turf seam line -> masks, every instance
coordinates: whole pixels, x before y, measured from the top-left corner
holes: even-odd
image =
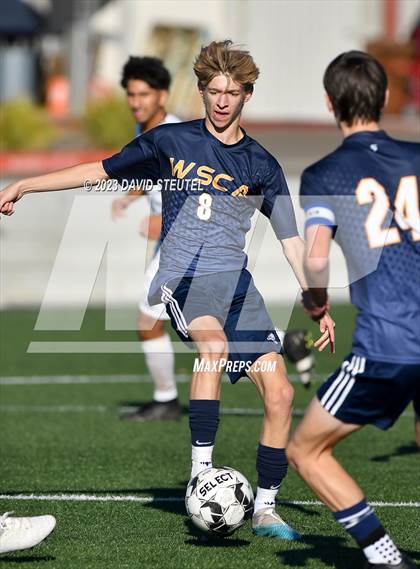
[[[115,495],[107,495],[101,496],[89,494],[0,494],[0,500],[55,501],[95,502],[137,502],[142,503],[165,502],[183,502],[184,498],[180,496],[141,496],[127,495],[123,496]],[[420,502],[408,501],[410,502],[395,502],[369,501],[370,505],[376,507],[405,508],[420,508]],[[323,506],[323,502],[312,500],[279,500],[278,504],[297,506]]]

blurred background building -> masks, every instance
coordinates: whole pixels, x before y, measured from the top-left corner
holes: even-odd
[[[249,48],[262,72],[252,99],[245,109],[247,130],[278,158],[284,169],[293,195],[298,192],[299,176],[304,167],[332,150],[341,138],[325,108],[322,78],[326,65],[340,52],[351,49],[369,50],[383,62],[390,78],[391,97],[384,126],[394,135],[418,140],[420,132],[420,6],[416,0],[2,0],[0,26],[0,114],[2,187],[11,178],[58,169],[81,161],[99,160],[132,139],[135,127],[119,85],[121,68],[130,55],[155,55],[161,57],[173,75],[169,110],[186,119],[201,116],[202,111],[191,66],[200,46],[210,41],[228,38]],[[94,196],[77,191],[26,197],[18,206],[18,215],[2,221],[0,229],[2,238],[0,306],[47,303],[85,306],[89,299],[130,304],[134,319],[147,253],[138,232],[138,217],[147,214],[145,203],[131,210],[124,225],[110,225],[109,209],[112,196]],[[280,254],[273,233],[268,231],[254,260],[256,281],[267,299],[276,302],[294,294],[294,280]],[[340,299],[347,296],[345,269],[337,251],[336,285]],[[96,283],[97,295],[90,296],[100,266],[108,264],[108,270]]]
[[[414,37],[419,23],[420,9],[417,0],[177,0],[2,0],[1,45],[1,99],[6,100],[23,95],[31,95],[34,99],[48,103],[49,111],[57,116],[83,113],[87,101],[117,93],[121,66],[130,54],[156,55],[162,58],[174,76],[171,110],[186,118],[200,114],[191,65],[199,46],[210,40],[229,38],[249,48],[262,70],[254,99],[247,109],[247,118],[260,121],[322,121],[327,117],[320,88],[320,79],[327,63],[338,53],[352,48],[369,49],[382,59],[392,77],[393,93],[390,112],[402,112],[419,103],[409,82],[415,81],[415,61],[419,56]]]

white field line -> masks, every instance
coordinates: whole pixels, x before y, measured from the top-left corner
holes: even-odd
[[[46,405],[31,405],[9,404],[0,404],[0,413],[92,413],[123,413],[133,411],[136,406],[102,405],[104,404],[88,405],[77,404],[73,405],[64,404]],[[263,408],[257,408],[221,407],[220,414],[226,416],[263,416]],[[293,417],[303,417],[305,409],[293,408]],[[400,417],[414,418],[414,413],[406,410]]]
[[[150,376],[145,374],[141,375],[131,375],[115,375],[111,376],[97,375],[69,375],[47,376],[22,376],[0,377],[0,386],[50,385],[61,384],[109,384],[132,383],[141,383],[152,384]],[[191,379],[191,375],[183,375],[181,374],[176,376],[177,383],[189,383]],[[300,382],[299,376],[295,374],[288,375],[290,382]],[[327,375],[321,376],[318,374],[314,374],[314,382],[327,377]],[[224,376],[223,381],[228,382],[228,379]],[[240,381],[249,381],[243,377]]]
[[[18,376],[4,377],[0,378],[0,386],[52,385],[58,385],[63,384],[67,385],[74,384],[108,384],[131,383],[152,383],[151,379],[149,375],[133,375],[117,375],[113,376],[95,375],[69,375],[47,376]],[[177,375],[175,380],[179,383],[186,383],[190,381],[191,376],[183,375]]]
[[[180,496],[142,496],[126,495],[122,496],[116,495],[105,495],[73,494],[0,494],[0,500],[21,501],[41,501],[86,502],[127,502],[148,503],[171,502],[183,502],[184,498]],[[371,501],[369,504],[375,507],[401,508],[420,508],[420,502],[408,501],[410,502],[393,502]],[[321,502],[313,500],[281,500],[277,503],[285,505],[310,506],[324,506]]]
[[[95,405],[59,405],[30,405],[8,404],[0,404],[0,413],[62,413],[103,413],[128,412],[133,411],[134,406],[103,405],[99,404]],[[259,408],[221,408],[220,415],[224,415],[263,416],[263,410]],[[303,410],[295,409],[294,413],[300,416],[303,414]]]

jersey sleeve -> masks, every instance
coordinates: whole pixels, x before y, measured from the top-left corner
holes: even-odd
[[[110,178],[117,179],[120,183],[124,180],[129,182],[147,180],[152,180],[154,184],[160,177],[160,166],[159,157],[155,142],[156,135],[152,131],[140,137],[136,137],[119,152],[102,161],[103,168]]]
[[[305,170],[302,174],[300,188],[300,203],[305,213],[305,228],[314,225],[322,225],[331,227],[334,231],[336,227],[336,219],[333,207],[333,201],[330,196],[327,189],[324,184],[321,176],[309,170]]]
[[[281,240],[298,235],[295,214],[287,183],[282,170],[279,164],[277,162],[269,168],[264,180],[262,190],[263,198],[260,210],[269,220],[278,239]]]

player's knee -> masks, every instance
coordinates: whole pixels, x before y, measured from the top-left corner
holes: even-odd
[[[215,335],[206,340],[200,341],[199,346],[199,351],[200,357],[209,358],[213,360],[223,359],[227,359],[228,350],[228,346],[226,338],[220,335]]]
[[[145,314],[140,313],[138,321],[138,335],[140,340],[145,341],[157,338],[165,334],[165,330],[163,321],[157,320]]]
[[[264,393],[264,403],[267,410],[270,411],[276,412],[281,409],[290,408],[293,402],[294,394],[294,390],[292,386],[287,382],[282,382],[282,384],[275,387],[276,388],[270,387],[270,389],[266,389]]]
[[[296,444],[293,439],[288,443],[286,449],[286,453],[289,464],[297,471],[299,471],[299,467],[302,465],[304,457],[303,448]]]

